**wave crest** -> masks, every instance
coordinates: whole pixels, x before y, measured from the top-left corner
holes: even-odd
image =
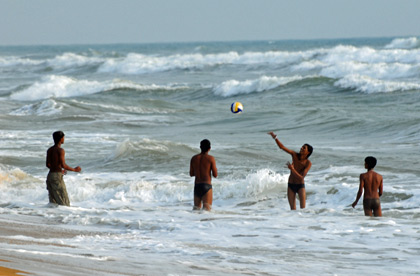
[[[66,98],[71,97],[84,96],[101,92],[110,91],[117,89],[130,89],[142,91],[153,90],[166,90],[181,89],[185,87],[181,86],[175,85],[162,86],[153,84],[149,85],[142,85],[127,81],[117,80],[107,81],[103,82],[87,80],[79,80],[64,76],[51,75],[44,77],[41,81],[36,82],[26,89],[13,93],[10,97],[11,99],[21,101],[32,101],[51,98]]]
[[[233,80],[229,80],[222,83],[214,88],[214,94],[220,96],[224,97],[228,97],[243,94],[247,94],[255,92],[260,92],[270,90],[280,86],[285,85],[292,82],[301,80],[305,78],[301,76],[283,77],[275,77],[263,76],[257,79],[241,81]]]
[[[420,90],[420,84],[416,83],[401,82],[395,81],[387,81],[375,79],[371,78],[367,76],[355,75],[348,75],[335,82],[335,85],[343,88],[347,88],[354,89],[357,91],[367,93],[378,93],[382,92],[383,93],[399,91]]]
[[[292,64],[311,57],[318,53],[315,51],[297,52],[276,51],[270,51],[266,52],[248,52],[241,54],[236,52],[232,52],[213,54],[186,54],[182,55],[180,54],[168,56],[149,56],[141,54],[133,53],[128,54],[124,59],[109,59],[100,66],[98,72],[109,73],[132,74],[138,74],[153,73],[179,69],[183,70],[196,68],[200,69],[208,66],[227,65],[231,64],[236,65],[271,64]]]
[[[420,46],[420,40],[416,37],[411,37],[409,38],[399,38],[392,40],[389,44],[384,47],[387,49],[410,49],[419,48]]]
[[[10,111],[10,115],[20,116],[37,115],[45,116],[54,115],[60,113],[63,108],[63,106],[59,104],[55,101],[51,99],[36,103],[27,105],[26,105],[15,110],[11,112]]]
[[[47,64],[52,67],[58,69],[70,68],[77,67],[87,66],[92,65],[96,65],[101,63],[104,62],[104,58],[94,57],[90,57],[77,54],[73,53],[65,53],[63,54],[55,57],[51,59],[47,60]]]

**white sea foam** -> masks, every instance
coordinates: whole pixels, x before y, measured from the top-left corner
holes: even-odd
[[[352,88],[369,93],[398,91],[415,89],[417,85],[416,79],[420,76],[420,50],[413,46],[419,41],[415,38],[402,40],[396,40],[392,45],[408,44],[412,47],[384,47],[387,49],[375,49],[371,47],[360,47],[341,45],[336,46],[330,49],[322,48],[293,52],[284,51],[248,52],[241,54],[234,52],[204,55],[200,54],[188,55],[179,55],[156,57],[132,54],[121,60],[111,59],[101,66],[100,71],[115,72],[129,74],[146,73],[177,69],[202,68],[209,66],[229,64],[238,65],[267,64],[287,66],[291,66],[291,71],[304,74],[293,77],[274,77],[264,76],[258,79],[241,81],[235,80],[227,80],[213,89],[215,94],[226,97],[241,94],[266,91],[299,79],[303,78],[305,72],[318,73],[323,76],[344,81],[337,83],[341,85],[356,75],[378,80],[376,85],[368,85],[354,82]],[[378,85],[381,81],[384,85]]]
[[[301,76],[283,77],[275,77],[263,76],[257,79],[241,81],[233,80],[226,81],[215,87],[213,90],[215,94],[220,96],[227,97],[243,94],[247,94],[255,92],[260,92],[270,90],[280,86],[285,85],[292,82],[304,79],[305,78]]]
[[[393,64],[381,63],[368,64],[364,63],[353,62],[344,62],[332,65],[321,70],[320,74],[326,77],[339,79],[350,75],[357,74],[385,80],[392,80],[406,78],[414,78],[419,75],[420,65],[414,65],[397,63]]]
[[[320,60],[329,64],[337,64],[348,61],[368,63],[374,64],[375,63],[401,63],[414,64],[418,63],[420,59],[419,55],[420,49],[413,49],[409,50],[405,49],[377,49],[370,47],[358,47],[352,46],[340,45],[332,48],[327,51],[325,55],[318,56]]]
[[[420,83],[401,82],[395,81],[388,81],[376,79],[366,76],[356,74],[354,75],[348,75],[340,79],[333,84],[343,88],[350,88],[360,92],[371,93],[377,93],[384,92],[382,93],[400,91],[416,90],[420,90]]]
[[[0,184],[3,185],[7,184],[8,185],[12,184],[15,185],[24,181],[28,179],[29,175],[22,171],[21,169],[17,168],[11,168],[1,165],[0,166]]]
[[[93,57],[85,56],[73,53],[64,53],[61,55],[59,55],[52,58],[44,59],[38,59],[23,57],[14,56],[10,56],[0,57],[0,67],[16,67],[17,70],[23,70],[23,68],[30,66],[37,66],[42,65],[50,67],[54,69],[62,70],[63,69],[72,69],[85,66],[98,65],[104,62],[107,58],[99,57]]]
[[[249,52],[241,54],[235,52],[231,52],[215,54],[195,54],[164,56],[150,56],[139,54],[131,53],[122,59],[109,59],[99,67],[98,71],[102,72],[128,74],[140,74],[157,72],[180,69],[185,69],[202,68],[209,66],[232,64],[240,65],[265,64],[288,64],[297,62],[303,59],[307,59],[317,53],[313,51],[298,52],[272,51],[267,52]]]
[[[401,91],[407,90],[418,89],[420,73],[420,49],[376,49],[369,47],[360,47],[339,45],[312,59],[303,61],[291,67],[294,72],[304,74],[306,72],[315,73],[328,78],[336,79],[335,84],[340,87],[351,88],[361,92],[370,93]]]
[[[141,208],[150,204],[155,205],[177,205],[183,202],[192,202],[193,183],[187,174],[176,175],[146,171],[140,172],[115,172],[105,173],[85,172],[81,174],[69,174],[65,176],[66,185],[73,206],[84,209],[88,217],[80,216],[78,208],[69,212],[66,222],[83,225],[109,224],[123,228],[134,223],[128,214],[124,216],[126,208],[133,209]],[[329,209],[335,212],[344,212],[353,201],[356,195],[361,168],[353,166],[337,167],[332,166],[326,170],[313,172],[306,178],[308,197],[308,207],[315,212]],[[276,173],[268,168],[249,173],[240,178],[234,178],[227,176],[223,179],[214,179],[214,197],[218,205],[229,205],[230,202],[256,204],[259,200],[270,199],[281,200],[283,205],[288,203],[284,197],[287,187],[288,173]],[[0,171],[0,193],[3,204],[9,197],[19,204],[39,204],[47,201],[47,192],[45,188],[45,176],[35,177],[19,169],[1,166]],[[415,176],[403,174],[396,176],[385,172],[383,174],[387,181],[385,189],[388,198],[392,198],[393,194],[401,199],[385,200],[382,207],[386,209],[398,208],[403,203],[409,212],[411,208],[416,208],[418,201],[416,197],[419,193],[415,183],[410,191],[401,190],[398,185]],[[94,210],[103,210],[99,214]]]
[[[95,81],[77,80],[69,77],[63,76],[59,76],[51,75],[42,78],[41,82],[36,82],[25,90],[14,93],[9,97],[14,100],[19,100],[23,101],[45,99],[53,97],[57,98],[64,97],[70,97],[79,96],[97,93],[106,90],[106,85],[101,84],[100,82]]]
[[[240,197],[253,199],[256,198],[260,198],[268,195],[272,195],[272,193],[280,193],[286,191],[288,175],[284,174],[280,174],[272,171],[268,169],[262,169],[255,172],[248,174],[244,180],[233,179],[228,185],[225,185],[220,188],[220,193],[223,198]]]
[[[166,56],[154,56],[131,53],[124,58],[110,58],[98,69],[101,71],[127,73],[131,74],[155,72],[176,69],[201,68],[205,66],[209,66],[229,64],[238,65],[268,64],[281,65],[289,65],[293,66],[302,62],[317,61],[327,64],[331,64],[340,63],[348,61],[355,61],[369,63],[410,63],[415,64],[420,61],[419,53],[420,49],[377,49],[370,47],[358,47],[346,45],[339,45],[332,48],[320,48],[303,51],[278,51],[256,52],[245,52],[241,54],[237,52],[230,52],[214,54],[181,54]]]
[[[25,203],[29,198],[33,198],[29,201],[38,200],[43,196],[44,185],[42,188],[39,184],[39,180],[33,176],[18,168],[7,166],[0,164],[0,198],[2,198],[1,202],[5,203],[15,202],[12,204],[16,204]]]
[[[0,105],[3,115],[0,119],[0,222],[12,226],[23,225],[28,228],[15,235],[0,234],[0,248],[20,260],[30,260],[53,264],[67,264],[75,267],[74,274],[129,275],[146,274],[199,275],[261,275],[296,274],[296,263],[306,263],[299,268],[300,275],[322,275],[332,271],[338,275],[353,275],[361,271],[367,274],[412,275],[419,272],[418,258],[420,251],[412,244],[418,236],[420,185],[418,179],[418,161],[413,153],[419,146],[418,104],[415,97],[419,92],[389,95],[379,92],[405,89],[418,83],[418,49],[385,49],[381,46],[314,48],[298,52],[277,51],[264,52],[267,46],[243,43],[237,51],[252,49],[256,51],[221,58],[221,63],[210,63],[210,55],[200,55],[204,60],[184,68],[203,68],[203,72],[173,72],[159,76],[129,76],[133,81],[112,80],[119,75],[81,70],[71,76],[47,76],[28,88],[29,81],[62,67],[71,73],[73,66],[92,66],[89,60],[64,54],[54,57],[61,47],[50,53],[42,47],[41,55],[52,57],[50,65],[46,60],[32,72],[24,65],[13,68],[14,72],[2,78],[4,93]],[[307,208],[290,212],[287,196],[288,169],[283,166],[291,157],[279,150],[265,133],[272,128],[291,149],[298,149],[307,138],[314,147],[313,164],[306,178]],[[49,205],[45,181],[48,170],[45,166],[45,152],[52,143],[51,133],[60,128],[66,133],[66,160],[70,166],[81,165],[82,173],[69,172],[64,178],[72,207]],[[205,137],[213,141],[211,155],[216,157],[219,176],[213,179],[213,212],[192,211],[194,179],[188,174],[190,157],[199,152],[198,142]],[[381,199],[383,218],[364,218],[361,200],[354,210],[351,206],[358,190],[360,173],[364,172],[363,157],[371,154],[378,157],[377,171],[384,176],[384,193]],[[248,90],[225,90],[266,106],[282,107],[282,114],[256,109],[234,119],[222,99],[210,99],[208,92],[224,81],[248,79],[256,84],[254,95],[246,94]],[[158,78],[164,91],[178,87],[169,84],[174,78],[193,85],[180,96],[159,91],[135,94],[145,87],[133,80]],[[96,91],[103,92],[123,83],[128,91],[93,97],[54,100],[53,85],[65,82],[63,97],[69,97],[78,88],[81,95]],[[294,83],[279,97],[271,86],[292,75],[304,78]],[[141,45],[114,46],[117,54],[103,58],[118,63],[126,58],[114,58],[141,49]],[[28,98],[35,92],[36,102],[18,102],[8,97],[24,91],[18,101]],[[332,93],[342,91],[339,87],[377,94],[368,95]],[[298,90],[309,86],[312,97],[302,97]],[[36,46],[24,53],[22,47],[16,50],[17,55],[31,56]],[[217,47],[226,53],[237,48],[222,43]],[[44,236],[39,229],[53,230],[53,236]],[[308,46],[307,42],[294,42],[300,50]],[[192,48],[183,44],[179,52],[188,53]],[[257,97],[263,89],[273,89],[264,97]],[[154,57],[164,58],[159,44]],[[146,112],[164,111],[169,114],[140,114]],[[45,276],[44,267],[32,273]],[[32,114],[54,114],[50,117],[39,117]],[[181,54],[179,60],[172,54],[175,63],[188,55]],[[154,49],[151,45],[147,52],[152,56]],[[261,78],[248,76],[267,76],[266,83]],[[60,56],[70,61],[59,63]],[[167,68],[182,68],[169,63]],[[157,123],[144,125],[146,119]],[[212,51],[211,43],[204,51]],[[53,116],[59,111],[65,116]],[[79,45],[73,52],[80,52]]]
[[[39,102],[32,104],[25,105],[9,113],[11,115],[20,116],[37,115],[44,116],[48,116],[52,115],[59,114],[63,108],[63,105],[58,103],[52,99],[48,99],[41,102]]]
[[[25,101],[31,101],[52,98],[61,98],[82,96],[118,89],[131,89],[143,91],[150,90],[159,90],[161,89],[166,90],[182,88],[182,86],[171,85],[167,86],[151,85],[145,85],[137,84],[127,81],[116,80],[103,82],[88,80],[79,80],[64,76],[51,75],[49,76],[43,77],[41,81],[36,82],[32,85],[24,90],[13,93],[10,97],[14,100]]]
[[[21,66],[29,66],[41,64],[44,61],[42,60],[35,60],[27,58],[23,58],[14,56],[6,56],[4,57],[0,56],[0,67],[4,67]]]
[[[77,54],[73,53],[65,53],[63,54],[55,57],[46,61],[47,64],[52,67],[56,69],[72,68],[77,67],[93,65],[99,64],[105,61],[105,59],[104,58],[96,57],[90,57]]]
[[[420,47],[420,40],[416,37],[412,37],[408,38],[399,38],[392,40],[389,44],[384,47],[387,49],[411,49]]]
[[[171,70],[200,69],[221,65],[271,65],[289,68],[299,76],[305,76],[305,74],[316,74],[335,79],[349,79],[353,75],[358,75],[386,82],[391,81],[401,83],[408,83],[408,89],[412,89],[417,83],[416,79],[420,78],[420,50],[416,45],[420,42],[416,37],[411,38],[396,39],[388,45],[381,49],[366,46],[360,47],[345,45],[340,45],[330,48],[316,48],[303,51],[285,51],[249,52],[239,53],[235,51],[212,54],[195,53],[191,54],[159,55],[148,55],[136,53],[130,53],[120,58],[110,57],[86,56],[69,52],[44,60],[33,60],[28,58],[10,57],[4,57],[0,59],[0,66],[17,66],[36,65],[43,63],[55,69],[64,69],[79,68],[85,66],[98,65],[98,73],[138,74],[153,73]],[[51,97],[63,97],[80,96],[114,89],[113,87],[119,88],[119,84],[90,81],[76,80],[65,77],[50,76],[50,80],[43,79],[30,87],[25,91],[20,91],[12,95],[12,99],[43,99]],[[276,77],[264,76],[259,79],[241,81],[233,79],[226,81],[213,89],[216,95],[225,96],[266,91],[289,82],[288,77]],[[405,90],[399,85],[387,85],[385,90],[379,91],[379,85],[369,92],[367,86],[353,88],[367,93],[390,92],[390,87],[395,87],[397,91]],[[144,89],[132,84],[123,84],[134,89]],[[53,84],[57,88],[53,91],[49,84]]]

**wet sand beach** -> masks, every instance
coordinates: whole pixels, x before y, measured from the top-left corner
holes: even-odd
[[[0,260],[0,264],[4,264],[8,267],[0,266],[0,275],[6,276],[23,275],[31,275],[26,272],[10,268],[9,266],[14,266],[14,264],[4,260]]]
[[[70,229],[53,220],[38,217],[37,218],[19,215],[15,215],[12,219],[9,215],[0,214],[0,246],[2,249],[0,252],[0,275],[69,275],[73,276],[90,275],[142,275],[140,271],[136,272],[125,264],[115,260],[97,257],[87,252],[80,252],[80,258],[68,253],[67,248],[77,252],[77,246],[66,244],[66,240],[77,236],[102,235],[100,233]]]

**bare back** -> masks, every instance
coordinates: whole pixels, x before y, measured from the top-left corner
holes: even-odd
[[[57,146],[53,146],[49,148],[47,152],[46,165],[50,170],[50,172],[61,172],[63,168],[64,156],[65,153],[63,149]]]
[[[217,172],[216,163],[214,157],[206,153],[202,153],[196,155],[192,157],[190,164],[190,176],[195,176],[195,183],[202,183],[211,184],[212,176],[217,177]]]
[[[372,170],[369,171],[360,175],[360,184],[364,189],[364,198],[369,199],[373,199],[378,198],[382,195],[383,189],[383,179],[381,175],[377,173]]]

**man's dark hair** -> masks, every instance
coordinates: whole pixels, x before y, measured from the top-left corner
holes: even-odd
[[[60,141],[65,135],[62,131],[57,131],[52,134],[54,141],[55,144],[58,144]]]
[[[200,144],[201,151],[202,153],[206,152],[211,148],[211,144],[209,140],[205,139],[201,141]]]
[[[372,156],[369,156],[365,158],[365,162],[367,165],[367,169],[369,170],[373,169],[376,165],[377,164],[377,160],[376,158]]]
[[[312,146],[308,144],[304,144],[305,147],[306,145],[309,153],[307,157],[308,159],[309,157],[312,153],[313,151],[313,147]]]

